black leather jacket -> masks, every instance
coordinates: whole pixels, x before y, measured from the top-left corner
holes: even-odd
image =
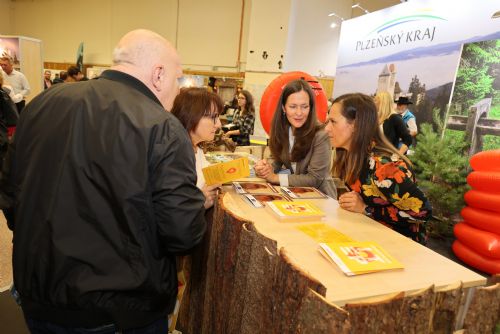
[[[99,79],[78,83],[57,85],[35,97],[28,105],[21,116],[13,144],[9,150],[2,181],[2,199],[9,225],[14,233],[14,248],[13,261],[15,285],[21,296],[23,311],[30,317],[72,327],[92,327],[114,322],[123,329],[143,326],[167,315],[173,309],[177,290],[175,256],[189,250],[200,241],[205,230],[204,211],[204,196],[197,187],[194,154],[188,135],[178,120],[163,108],[152,92],[137,79],[118,71],[105,71]]]

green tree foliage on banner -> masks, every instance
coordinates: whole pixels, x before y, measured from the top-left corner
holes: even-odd
[[[488,41],[466,44],[463,50],[455,85],[455,102],[461,105],[462,114],[466,114],[469,107],[485,97],[493,97],[493,105],[500,103],[500,40]]]

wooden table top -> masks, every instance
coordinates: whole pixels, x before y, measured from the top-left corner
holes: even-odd
[[[330,226],[357,241],[373,241],[378,243],[388,252],[404,265],[404,269],[400,270],[374,273],[356,276],[348,277],[335,265],[331,263],[319,253],[316,241],[296,228],[300,225],[309,224],[314,222],[281,222],[265,208],[258,209],[251,206],[230,187],[225,187],[223,203],[226,208],[237,216],[253,222],[258,231],[268,237],[277,241],[279,247],[284,247],[292,261],[322,283],[327,288],[326,299],[341,307],[346,303],[403,291],[407,294],[435,285],[436,288],[442,288],[459,281],[463,281],[463,287],[472,287],[486,284],[486,278],[456,263],[367,217],[361,214],[353,213],[340,208],[337,201],[330,198],[309,200],[326,213],[326,218],[320,221]]]

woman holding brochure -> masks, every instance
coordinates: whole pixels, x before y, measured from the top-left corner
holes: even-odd
[[[315,187],[332,198],[336,198],[336,190],[330,174],[331,160],[331,147],[327,135],[318,121],[316,114],[314,94],[309,84],[303,80],[295,80],[290,82],[284,87],[272,120],[269,145],[274,161],[271,163],[266,160],[259,160],[254,167],[257,175],[271,183],[278,184],[282,186],[304,186]]]
[[[372,98],[364,94],[357,93],[343,95],[335,99],[328,117],[326,129],[336,153],[333,167],[333,174],[345,182],[352,191],[339,195],[339,204],[341,208],[354,212],[362,213],[406,236],[420,243],[425,244],[427,239],[426,230],[426,222],[431,216],[431,205],[421,190],[417,187],[411,167],[411,162],[394,148],[381,133],[378,123],[377,109]]]
[[[176,98],[171,112],[176,116],[188,132],[191,139],[196,159],[197,185],[203,192],[206,199],[205,204],[205,208],[209,208],[213,206],[220,184],[209,186],[205,184],[205,180],[202,171],[203,168],[210,165],[206,159],[203,151],[199,146],[200,143],[213,140],[216,132],[221,127],[221,123],[219,119],[219,114],[223,109],[223,102],[217,94],[210,92],[203,88],[190,87],[181,89],[180,93]]]

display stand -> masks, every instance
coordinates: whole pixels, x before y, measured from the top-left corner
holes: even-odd
[[[185,333],[348,333],[389,332],[400,333],[447,332],[464,328],[473,328],[482,333],[491,332],[498,314],[500,285],[483,288],[485,278],[402,236],[365,216],[343,211],[333,199],[318,199],[313,202],[328,214],[324,222],[357,239],[364,237],[380,242],[390,253],[397,254],[406,267],[402,270],[348,277],[322,257],[317,250],[315,240],[296,229],[297,224],[285,224],[274,219],[266,210],[256,209],[246,203],[232,188],[226,187],[225,192],[216,204],[213,213],[208,216],[207,231],[203,242],[189,258],[189,266],[184,266],[188,274],[188,286],[182,302],[177,329]],[[467,296],[472,302],[466,303],[461,295]],[[377,322],[378,330],[374,330],[373,322]],[[362,315],[374,314],[373,319]],[[484,304],[490,306],[488,310],[483,309]],[[477,303],[473,300],[477,294]]]

